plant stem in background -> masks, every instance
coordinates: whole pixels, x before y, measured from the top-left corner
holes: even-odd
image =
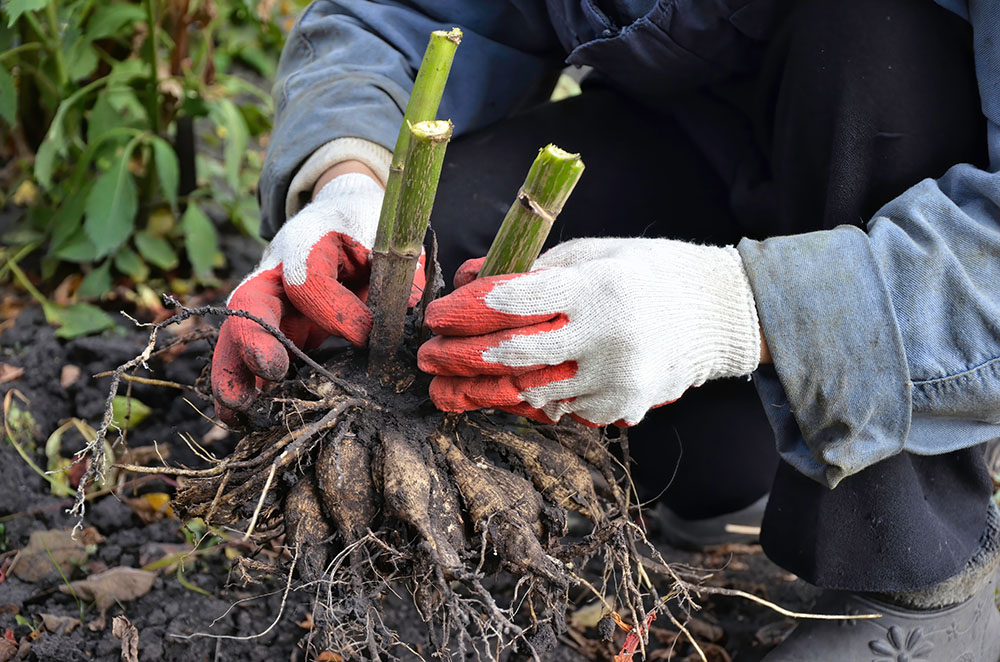
[[[62,35],[60,29],[54,0],[45,4],[46,16],[49,27],[52,34],[50,36],[51,40],[50,45],[55,62],[60,86],[65,86],[69,81],[65,59],[61,47]]]
[[[158,20],[155,6],[156,0],[144,0],[149,34],[146,41],[147,54],[146,52],[147,64],[150,69],[147,94],[147,110],[151,124],[151,128],[154,134],[160,135],[160,111],[158,87],[157,40]]]
[[[374,247],[374,251],[385,252],[388,248],[396,213],[396,207],[400,192],[400,184],[410,138],[409,125],[423,121],[434,120],[440,103],[456,50],[461,41],[462,31],[454,27],[451,31],[435,31],[431,33],[428,45],[414,82],[392,158]]]
[[[571,154],[551,144],[540,150],[516,198],[508,211],[486,257],[479,276],[489,276],[528,271],[539,254],[555,219],[562,210],[585,167],[579,154]]]
[[[369,371],[384,374],[402,343],[406,309],[436,193],[446,147],[454,129],[450,121],[424,121],[408,126],[410,144],[403,174],[393,233],[386,252],[373,254],[373,279],[371,283],[372,293],[378,292],[379,305],[372,308],[373,326],[370,338]],[[380,262],[382,266],[376,270],[375,265]]]

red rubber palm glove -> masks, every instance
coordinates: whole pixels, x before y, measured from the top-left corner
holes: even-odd
[[[242,281],[226,303],[230,309],[246,311],[280,329],[296,345],[305,350],[316,346],[331,335],[342,337],[358,347],[366,345],[371,326],[371,315],[365,303],[368,292],[371,249],[374,242],[383,195],[381,187],[370,177],[360,174],[344,174],[325,185],[309,205],[285,223],[266,250],[259,266]],[[222,326],[212,360],[212,388],[221,417],[233,421],[232,410],[246,410],[253,403],[263,382],[281,380],[288,371],[289,353],[277,339],[252,320],[230,316]],[[415,275],[410,305],[417,303],[425,285],[422,264]]]
[[[419,368],[436,376],[429,387],[432,400],[442,410],[455,412],[483,408],[499,409],[551,424],[566,414],[587,425],[636,425],[650,408],[676,400],[689,388],[715,378],[748,374],[758,366],[761,346],[755,301],[737,250],[661,239],[579,239],[556,246],[537,260],[531,273],[474,279],[483,261],[467,261],[456,276],[457,291],[430,304],[425,321],[438,336],[423,344],[418,353]]]

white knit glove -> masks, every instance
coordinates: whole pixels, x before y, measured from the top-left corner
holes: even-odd
[[[733,247],[703,246],[665,239],[577,239],[557,246],[536,260],[532,273],[474,279],[483,261],[467,261],[456,276],[457,291],[430,304],[426,320],[437,335],[419,349],[419,368],[436,376],[429,390],[434,403],[445,412],[485,408],[500,409],[546,422],[556,422],[564,413],[589,425],[635,425],[650,408],[676,400],[689,388],[711,379],[750,374],[758,365],[761,346],[756,305],[740,256]]]
[[[228,308],[246,311],[279,328],[300,348],[314,347],[330,335],[341,336],[357,346],[365,346],[371,326],[371,315],[365,303],[369,289],[370,255],[376,234],[383,193],[378,183],[364,174],[344,174],[328,182],[309,204],[283,225],[266,250],[260,264],[234,291],[227,303]],[[246,409],[256,397],[257,378],[274,381],[284,377],[289,366],[288,352],[273,336],[251,320],[230,316],[222,326],[213,358],[212,375],[213,392],[219,404],[231,410]],[[411,304],[420,298],[424,283],[424,271],[420,267],[415,274]]]

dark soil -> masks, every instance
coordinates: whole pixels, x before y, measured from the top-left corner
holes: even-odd
[[[142,598],[110,607],[107,629],[92,631],[86,626],[99,615],[94,605],[78,605],[71,596],[58,591],[62,578],[46,584],[28,584],[10,575],[0,582],[0,636],[10,630],[9,640],[30,642],[21,647],[27,660],[119,660],[121,643],[111,635],[110,620],[124,613],[139,631],[139,660],[303,660],[300,644],[309,633],[310,590],[290,591],[284,611],[280,611],[286,578],[278,566],[259,583],[243,586],[232,570],[232,558],[249,557],[268,563],[281,552],[279,539],[258,552],[238,544],[241,532],[231,531],[232,542],[200,554],[185,566],[184,579],[208,595],[182,585],[175,570],[160,572],[151,591]],[[44,467],[43,442],[62,421],[75,415],[96,426],[101,418],[109,380],[91,378],[136,356],[145,344],[147,333],[124,325],[100,336],[67,341],[57,340],[36,306],[21,311],[14,325],[0,334],[0,362],[26,368],[22,377],[0,386],[0,396],[13,388],[24,394],[37,424],[35,461]],[[124,500],[148,492],[174,493],[174,486],[155,477],[135,488],[99,498],[88,508],[84,524],[95,527],[104,538],[83,568],[71,568],[70,581],[116,566],[139,567],[163,555],[158,546],[186,544],[180,520],[168,518],[147,525]],[[5,439],[0,445],[0,553],[7,556],[26,545],[32,531],[72,527],[74,520],[64,513],[69,501],[52,497],[46,482],[30,470]],[[733,546],[695,555],[657,544],[667,561],[718,570],[706,583],[750,591],[790,609],[808,610],[818,592],[770,563],[756,546]],[[708,650],[710,660],[759,661],[789,627],[787,619],[763,607],[738,598],[704,596],[699,620],[722,629],[700,628],[702,642],[713,637],[726,653]],[[199,461],[178,436],[182,431],[200,440],[214,427],[183,400],[185,396],[211,417],[211,404],[190,393],[136,384],[131,393],[153,409],[152,417],[127,434],[131,448],[157,443],[176,465],[199,466]],[[563,637],[549,660],[612,660],[625,635],[617,631],[613,643],[605,643],[584,610],[577,613],[579,626]],[[210,340],[199,340],[179,353],[151,361],[152,377],[189,385],[196,382],[211,354]],[[391,626],[419,652],[428,650],[408,599],[384,607]],[[44,614],[80,617],[83,610],[83,625],[69,634],[31,631]],[[230,452],[237,440],[231,435],[206,446],[219,458]],[[82,376],[64,389],[59,383],[65,365],[79,366]],[[675,656],[658,659],[689,659],[692,648],[678,642]],[[67,435],[63,456],[81,447]],[[661,636],[672,628],[663,618],[655,623]],[[578,605],[584,607],[592,601],[581,592]],[[281,612],[280,621],[263,636],[254,636],[268,629]],[[655,543],[656,522],[648,522]],[[18,624],[17,614],[32,625]],[[253,639],[219,639],[219,635]],[[199,632],[212,635],[186,639]]]

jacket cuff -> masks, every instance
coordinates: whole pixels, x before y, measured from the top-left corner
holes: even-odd
[[[312,153],[295,174],[290,184],[285,203],[286,218],[290,218],[299,212],[311,199],[315,184],[325,171],[341,162],[352,160],[361,162],[373,171],[384,187],[387,180],[392,153],[380,145],[360,138],[338,138],[328,142]]]
[[[865,232],[849,225],[831,230],[758,241],[744,239],[738,246],[756,299],[761,325],[773,358],[777,381],[759,371],[756,384],[776,433],[778,451],[795,469],[832,488],[844,478],[903,450],[910,426],[912,389],[904,348],[887,288]]]

